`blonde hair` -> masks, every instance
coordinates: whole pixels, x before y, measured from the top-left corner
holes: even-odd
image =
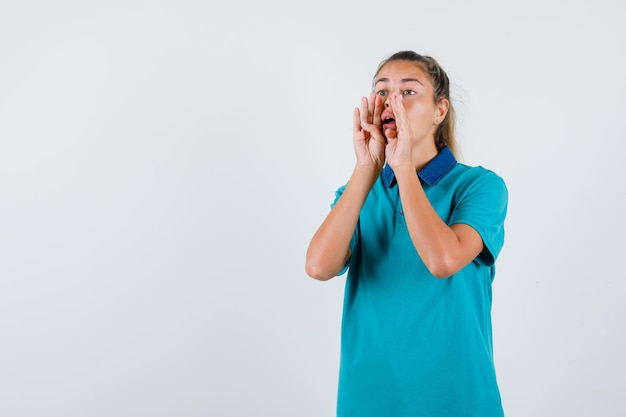
[[[458,157],[459,153],[455,135],[456,116],[455,111],[450,98],[450,83],[446,73],[435,59],[429,56],[424,56],[412,51],[407,50],[395,53],[380,63],[374,76],[374,80],[383,67],[388,63],[394,61],[408,61],[416,64],[427,73],[433,86],[433,99],[436,104],[442,99],[446,99],[450,106],[444,119],[438,126],[435,136],[435,144],[438,151],[448,146],[454,155]]]

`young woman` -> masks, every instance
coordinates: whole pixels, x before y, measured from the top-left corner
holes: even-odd
[[[341,353],[337,416],[362,416],[495,417],[503,415],[493,360],[491,319],[492,283],[495,272],[494,263],[503,245],[508,196],[505,184],[497,174],[482,167],[473,167],[457,162],[455,156],[454,117],[448,77],[434,58],[402,50],[383,61],[374,75],[373,91],[354,112],[353,140],[357,163],[347,184],[339,188],[328,215],[312,238],[306,257],[306,273],[315,279],[326,280],[348,271],[343,312]]]

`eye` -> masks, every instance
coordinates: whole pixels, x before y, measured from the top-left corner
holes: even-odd
[[[375,93],[375,94],[381,97],[386,97],[388,93],[386,90],[380,90]]]
[[[402,95],[414,95],[416,94],[415,91],[411,90],[403,90],[402,93]]]

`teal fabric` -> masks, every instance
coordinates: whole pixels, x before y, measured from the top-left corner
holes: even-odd
[[[505,183],[497,174],[482,167],[471,167],[457,162],[446,147],[425,169],[418,174],[429,200],[442,219],[448,224],[463,223],[472,226],[482,237],[485,249],[474,261],[450,278],[438,279],[429,272],[412,244],[403,214],[398,188],[390,168],[386,167],[370,192],[361,212],[351,245],[352,255],[343,272],[348,271],[345,289],[337,412],[339,417],[404,417],[498,417],[503,415],[493,358],[491,313],[494,264],[504,242],[504,222],[507,210],[508,194]],[[337,191],[335,203],[344,191],[344,186]]]

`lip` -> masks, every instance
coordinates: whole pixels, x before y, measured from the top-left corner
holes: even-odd
[[[385,129],[396,129],[396,125],[395,121],[390,121],[392,122],[389,122],[382,124],[382,127]]]
[[[396,127],[396,123],[394,118],[389,115],[388,116],[382,117],[383,123],[382,122],[382,127],[385,129],[395,129]]]

